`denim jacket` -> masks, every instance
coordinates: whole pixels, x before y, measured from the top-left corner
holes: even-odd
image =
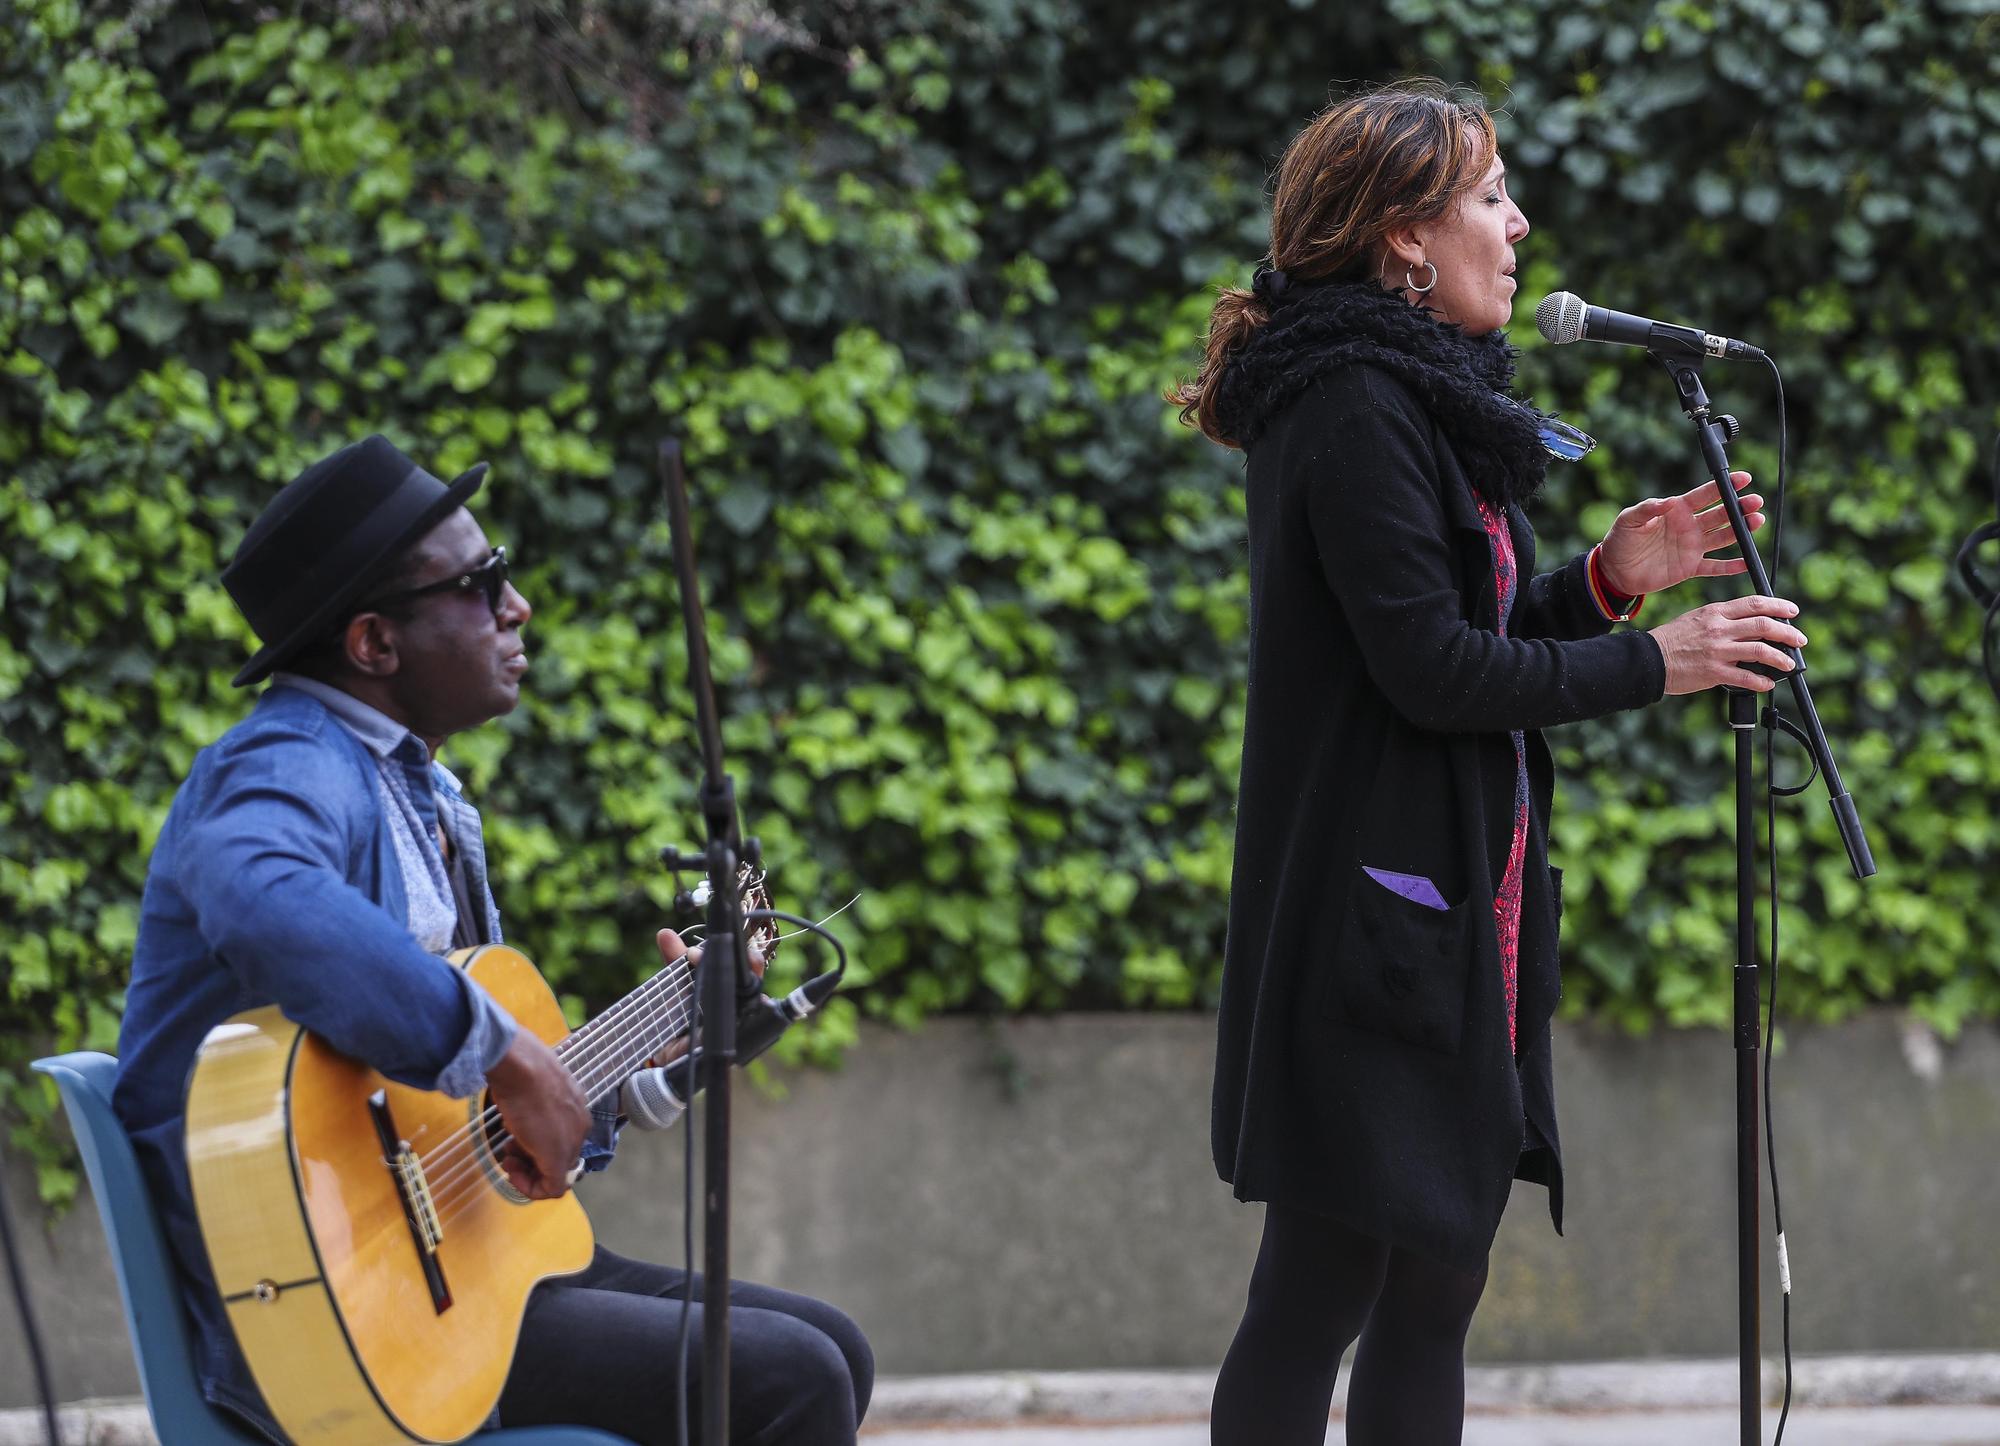
[[[280,1439],[233,1338],[216,1289],[194,1212],[183,1142],[184,1093],[196,1051],[211,1027],[244,1010],[276,1003],[288,1018],[399,1083],[469,1097],[512,1042],[515,1023],[465,972],[419,946],[407,930],[405,883],[370,748],[311,691],[279,684],[263,693],[251,715],[198,755],[168,814],[151,856],[121,1034],[113,1105],[133,1142],[182,1273],[183,1295],[199,1336],[199,1370],[205,1394]],[[608,1163],[616,1131],[603,1110],[584,1155],[590,1169]],[[431,765],[431,784],[451,801],[453,818],[477,820],[444,770]]]

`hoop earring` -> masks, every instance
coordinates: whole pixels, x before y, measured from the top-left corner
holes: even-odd
[[[1428,294],[1438,282],[1438,272],[1435,264],[1426,260],[1425,264],[1430,273],[1428,284],[1418,287],[1413,279],[1414,265],[1406,267],[1405,289],[1420,295]]]

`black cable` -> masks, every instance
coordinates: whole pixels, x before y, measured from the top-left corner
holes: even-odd
[[[819,923],[790,912],[767,908],[744,911],[743,917],[746,923],[756,920],[771,920],[789,923],[811,932],[827,941],[836,952],[837,962],[834,972],[836,982],[843,977],[848,964],[846,952],[837,935]]]
[[[1767,1159],[1780,1270],[1784,1364],[1784,1397],[1772,1446],[1781,1446],[1793,1393],[1790,1272],[1783,1222],[1779,1178],[1776,1161],[1771,1086],[1779,975],[1780,908],[1775,826],[1777,790],[1774,786],[1776,719],[1766,730],[1766,794],[1770,927],[1770,980],[1764,1056],[1764,1111]]]
[[[1770,979],[1763,1066],[1765,1146],[1782,1289],[1782,1333],[1784,1360],[1784,1396],[1772,1446],[1781,1446],[1793,1394],[1790,1273],[1783,1221],[1773,1118],[1772,1077],[1780,960],[1780,904],[1775,821],[1777,798],[1783,793],[1776,785],[1775,748],[1782,717],[1774,703],[1766,707],[1766,737],[1765,776],[1770,929],[1769,962]],[[1768,575],[1773,595],[1777,595],[1787,474],[1787,440],[1782,378],[1775,360],[1766,355],[1776,389],[1779,436],[1779,463],[1773,515],[1772,546]]]
[[[28,1345],[43,1409],[49,1446],[62,1446],[54,1394],[43,1345],[29,1295],[25,1273],[20,1258],[4,1188],[5,1172],[4,1158],[0,1158],[0,1245],[4,1250],[15,1300]]]

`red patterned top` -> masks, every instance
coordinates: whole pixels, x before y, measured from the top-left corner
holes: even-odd
[[[1523,874],[1529,815],[1529,791],[1524,732],[1517,730],[1511,733],[1516,759],[1515,807],[1512,836],[1505,872],[1495,896],[1494,908],[1510,1047],[1517,1052],[1518,963]],[[1498,605],[1498,632],[1505,637],[1508,617],[1518,585],[1516,560],[1505,509],[1494,507],[1476,493],[1475,497],[1492,549]]]

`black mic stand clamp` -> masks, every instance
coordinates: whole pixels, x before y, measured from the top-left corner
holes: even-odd
[[[1737,952],[1734,980],[1733,1036],[1736,1058],[1737,1192],[1740,1429],[1742,1446],[1761,1446],[1761,1350],[1758,1126],[1761,1112],[1758,1066],[1760,995],[1756,941],[1753,734],[1759,721],[1754,690],[1725,688],[1728,723],[1735,741],[1735,819],[1737,867]],[[1683,410],[1695,425],[1701,455],[1717,485],[1755,593],[1770,596],[1771,586],[1732,480],[1726,446],[1740,431],[1735,418],[1712,412],[1696,355],[1663,347],[1651,353],[1673,378]],[[1758,664],[1738,665],[1790,684],[1804,728],[1767,707],[1763,723],[1804,743],[1828,786],[1837,825],[1857,879],[1877,871],[1855,805],[1843,788],[1805,679],[1805,660],[1796,648],[1784,647],[1793,667],[1789,674]],[[1811,783],[1806,784],[1775,791],[1795,795]]]

